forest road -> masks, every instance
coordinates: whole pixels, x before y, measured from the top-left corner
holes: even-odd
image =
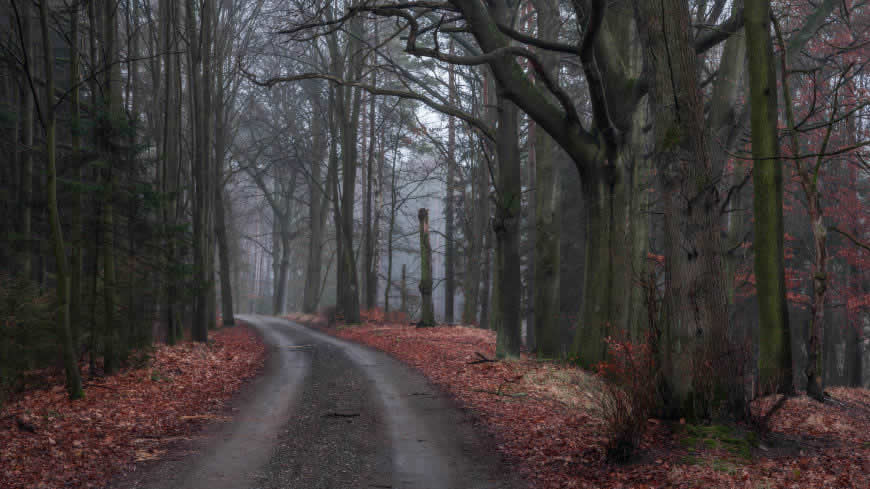
[[[496,452],[492,438],[474,431],[472,418],[419,373],[383,353],[330,336],[289,321],[265,316],[241,316],[237,317],[260,332],[270,351],[263,373],[242,389],[230,406],[235,413],[231,423],[210,425],[201,437],[171,451],[168,457],[118,479],[112,489],[279,489],[516,489],[525,487]]]

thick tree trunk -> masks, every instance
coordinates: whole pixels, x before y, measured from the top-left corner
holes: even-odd
[[[534,244],[534,324],[538,358],[555,358],[561,354],[561,340],[559,332],[560,308],[560,215],[559,204],[561,196],[557,173],[557,145],[545,130],[535,126],[534,139],[535,171],[534,216],[535,239]],[[557,0],[537,0],[533,2],[537,15],[537,27],[540,38],[557,40],[560,26]],[[553,76],[557,75],[558,55],[544,51],[541,55],[544,69]]]
[[[432,269],[432,253],[429,234],[429,223],[428,210],[422,207],[418,212],[419,226],[421,275],[418,287],[421,295],[421,316],[417,326],[422,327],[427,327],[436,325],[434,315],[434,307],[432,297],[433,288]]]
[[[756,287],[759,305],[760,339],[759,374],[759,388],[764,392],[793,392],[792,359],[785,282],[783,212],[783,185],[782,162],[778,159],[779,153],[777,122],[777,85],[770,32],[770,4],[768,0],[750,1],[744,12],[749,68],[752,132],[754,216],[754,243],[753,241]]]
[[[581,321],[574,339],[574,352],[583,366],[591,367],[607,359],[606,337],[628,336],[631,309],[638,304],[632,304],[633,272],[631,225],[632,221],[629,192],[632,190],[629,177],[621,170],[625,163],[602,173],[589,173],[583,181],[584,209],[586,213],[586,239],[584,293]]]
[[[497,151],[499,163],[496,212],[494,228],[497,243],[496,264],[498,279],[494,284],[498,290],[498,312],[496,354],[497,358],[519,359],[522,342],[521,327],[521,309],[522,299],[520,243],[519,225],[521,210],[521,168],[518,144],[518,111],[515,105],[503,97],[499,97],[499,122],[497,140]]]
[[[726,236],[724,246],[725,250],[733,250],[724,257],[726,270],[725,274],[727,297],[731,315],[735,310],[736,300],[736,287],[734,281],[738,266],[743,259],[743,249],[740,245],[744,239],[747,226],[748,213],[741,211],[745,206],[746,192],[739,189],[745,174],[746,162],[735,161],[734,168],[728,171],[726,167],[739,137],[743,135],[744,127],[741,115],[736,112],[740,105],[740,100],[745,84],[746,48],[746,37],[743,32],[738,31],[725,42],[719,67],[714,83],[710,106],[709,124],[711,137],[709,142],[714,175],[725,175],[726,189],[736,189],[730,198],[729,210],[735,210],[728,215]],[[747,328],[737,328],[736,335],[749,339],[754,333]],[[737,0],[733,8],[742,8],[743,0]]]
[[[824,400],[824,392],[822,371],[821,346],[823,342],[823,334],[825,298],[828,281],[826,267],[827,256],[826,243],[826,228],[824,224],[818,189],[809,196],[809,214],[812,230],[815,254],[811,271],[813,284],[813,296],[810,309],[811,315],[810,333],[807,362],[805,373],[807,378],[807,394],[820,401]]]
[[[743,365],[728,346],[724,270],[721,256],[719,206],[705,134],[702,99],[697,77],[696,54],[689,40],[690,32],[688,6],[683,0],[649,0],[639,4],[637,21],[650,56],[653,78],[650,98],[655,136],[654,160],[661,185],[665,240],[665,310],[666,338],[663,346],[663,370],[666,386],[666,410],[673,415],[709,415],[714,399],[710,396],[722,386],[732,401],[739,403],[743,395],[742,372],[735,370]],[[745,404],[731,407],[734,413],[743,417]]]

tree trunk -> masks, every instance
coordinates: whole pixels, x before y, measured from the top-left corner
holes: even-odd
[[[376,111],[375,96],[370,94],[369,117],[369,128],[367,166],[365,179],[364,222],[365,239],[364,246],[364,270],[365,308],[370,310],[376,307],[377,283],[376,271],[374,265],[376,251],[372,211],[373,203],[373,192],[374,188],[376,152],[375,148],[376,128]],[[373,70],[371,85],[377,87],[377,78]]]
[[[494,230],[497,242],[496,263],[498,279],[494,284],[498,290],[498,312],[496,354],[497,358],[510,359],[519,359],[522,342],[521,321],[522,287],[521,283],[519,222],[521,213],[521,168],[518,144],[518,111],[515,105],[503,97],[499,97],[499,120],[497,140],[497,151],[499,163],[496,214],[494,221]]]
[[[483,324],[478,321],[478,309],[481,285],[481,275],[484,269],[482,258],[484,236],[488,231],[488,224],[485,219],[485,215],[488,202],[488,178],[484,155],[479,155],[471,174],[471,196],[469,208],[471,211],[471,230],[467,239],[469,243],[466,259],[467,264],[464,281],[464,293],[465,299],[462,317],[463,325]]]
[[[521,232],[525,230],[524,236],[521,233],[521,239],[524,237],[529,247],[526,257],[524,292],[524,306],[523,311],[525,330],[523,341],[527,351],[536,351],[537,347],[535,342],[536,338],[534,310],[536,285],[535,284],[535,246],[537,233],[535,228],[536,200],[536,151],[535,144],[536,126],[534,122],[530,120],[527,126],[527,156],[524,176],[526,180],[524,185],[528,193],[526,204],[522,217]]]
[[[586,239],[584,291],[582,315],[574,341],[573,351],[582,365],[590,368],[608,358],[605,337],[628,336],[630,308],[637,305],[631,303],[632,280],[632,248],[631,219],[628,194],[631,188],[629,179],[622,170],[624,163],[597,173],[590,172],[583,180],[584,209],[586,213]]]
[[[402,266],[400,299],[401,300],[400,311],[406,313],[408,312],[407,305],[407,287],[406,268],[406,264],[403,264]]]
[[[83,203],[81,191],[76,191],[74,200],[71,233],[72,254],[70,272],[70,327],[74,345],[77,349],[83,322],[83,276],[84,266],[83,259],[84,255],[83,228]],[[80,81],[80,43],[79,24],[80,4],[75,4],[70,11],[70,82],[72,109],[72,124],[71,133],[72,157],[76,158],[81,148],[80,91],[78,85]],[[84,175],[83,168],[79,167],[75,172],[75,177],[79,182],[83,181]]]
[[[283,197],[284,207],[280,212],[276,212],[277,219],[280,219],[279,228],[279,233],[281,241],[280,265],[278,269],[275,297],[275,309],[273,314],[277,316],[283,314],[286,304],[290,264],[291,245],[293,238],[293,234],[289,228],[292,209],[293,197],[295,193],[297,178],[297,173],[294,169],[292,173],[287,194]]]
[[[393,253],[393,237],[395,228],[396,216],[398,204],[397,200],[398,194],[398,190],[396,186],[396,171],[395,160],[397,156],[394,151],[393,162],[391,166],[390,181],[390,212],[387,236],[387,279],[385,284],[384,301],[384,309],[385,313],[390,311],[390,296],[392,285]],[[405,312],[405,300],[404,291],[405,285],[404,280],[405,266],[403,263],[402,270],[401,312]]]
[[[742,372],[734,370],[742,364],[729,347],[726,333],[727,315],[720,241],[719,203],[706,141],[702,99],[697,77],[696,54],[689,40],[690,29],[688,6],[683,0],[649,0],[638,4],[637,19],[651,62],[652,84],[650,98],[655,140],[654,162],[661,185],[665,240],[665,304],[666,338],[663,346],[663,373],[666,386],[666,410],[670,415],[709,416],[715,400],[711,397],[723,387],[733,402],[743,395]],[[731,407],[732,411],[742,417],[745,413],[743,405]]]
[[[419,285],[419,289],[421,296],[421,316],[417,327],[430,327],[436,324],[434,316],[434,307],[432,298],[433,286],[431,257],[432,259],[432,253],[429,235],[429,225],[428,210],[422,207],[418,212],[420,241],[420,252],[421,274]]]
[[[455,174],[456,126],[454,117],[448,117],[447,169],[445,219],[445,240],[446,244],[444,268],[445,277],[444,314],[444,320],[446,324],[454,323],[455,267],[454,194]],[[451,63],[448,67],[448,95],[450,102],[454,103],[456,96],[455,66]],[[449,52],[452,56],[455,52],[454,43],[451,37],[449,44]]]
[[[763,393],[794,391],[788,310],[785,285],[782,162],[778,159],[779,153],[777,123],[777,85],[770,32],[770,0],[750,1],[744,11],[749,70],[752,132],[754,217],[754,240],[756,288],[759,304],[760,340],[759,373],[759,387]]]
[[[310,314],[316,311],[318,304],[322,258],[323,225],[322,216],[323,211],[322,200],[321,165],[323,161],[325,139],[322,118],[314,117],[312,121],[312,133],[314,153],[309,178],[309,215],[310,235],[305,277],[305,288],[303,294],[303,312]]]
[[[193,0],[188,0],[186,16],[187,20],[187,35],[189,39],[189,89],[191,96],[193,114],[192,118],[194,155],[193,230],[193,246],[195,289],[194,300],[194,315],[192,325],[192,338],[199,342],[207,342],[209,327],[214,318],[210,318],[210,297],[213,291],[213,281],[210,257],[210,215],[210,205],[214,197],[211,182],[211,142],[210,113],[208,109],[211,103],[210,78],[211,32],[213,0],[204,0],[200,14],[200,30],[195,25],[198,10]]]
[[[162,150],[163,155],[160,188],[166,199],[162,207],[162,214],[165,249],[163,308],[167,331],[166,342],[173,345],[180,336],[181,328],[177,300],[178,282],[180,278],[176,272],[178,243],[176,230],[179,202],[177,190],[180,186],[181,163],[179,145],[181,99],[180,95],[181,83],[180,56],[175,53],[177,45],[176,33],[179,27],[180,5],[169,0],[162,0],[160,4],[161,34],[164,63],[164,74]]]
[[[104,328],[105,342],[104,369],[108,375],[117,372],[125,356],[125,347],[122,343],[122,322],[117,320],[117,310],[118,298],[116,281],[114,235],[114,192],[115,178],[113,168],[120,159],[119,148],[121,143],[118,139],[119,129],[123,115],[121,104],[121,79],[118,46],[118,33],[117,10],[114,2],[104,1],[102,14],[104,42],[104,52],[103,61],[111,64],[105,73],[104,92],[104,109],[108,115],[108,120],[102,129],[102,150],[108,157],[108,164],[103,181],[102,210],[102,247],[104,274],[103,283],[104,305]]]
[[[84,396],[80,374],[74,348],[70,324],[70,279],[57,198],[56,135],[56,113],[54,95],[54,69],[55,57],[48,22],[48,2],[44,1],[40,3],[40,23],[41,27],[46,81],[42,115],[46,125],[46,143],[48,175],[46,193],[53,248],[57,271],[57,297],[58,309],[56,319],[58,331],[63,347],[63,353],[66,376],[66,386],[70,399],[79,399]]]
[[[560,241],[561,237],[559,204],[561,196],[557,172],[557,145],[545,130],[535,126],[534,139],[535,171],[534,216],[535,223],[534,260],[534,325],[538,358],[555,358],[561,355],[561,340],[559,332],[560,308]],[[537,27],[540,38],[557,40],[560,26],[557,0],[535,0],[534,4],[537,15]],[[558,54],[546,52],[541,53],[543,68],[553,76],[557,76]]]
[[[222,322],[224,326],[230,326],[234,325],[234,317],[233,296],[231,278],[230,253],[225,219],[225,215],[223,195],[224,190],[222,185],[216,186],[215,205],[215,228],[220,260],[220,273],[222,308]]]
[[[491,295],[490,286],[493,271],[492,262],[492,254],[491,249],[492,233],[488,223],[486,223],[483,236],[482,261],[483,259],[482,280],[480,295],[480,310],[479,327],[492,329],[492,322],[490,310],[490,299]]]
[[[32,224],[33,174],[34,114],[35,109],[34,95],[26,80],[21,87],[23,98],[23,133],[24,157],[22,163],[20,175],[21,181],[20,186],[19,247],[20,275],[29,281],[33,278],[32,259]],[[25,1],[22,5],[22,41],[25,48],[30,52],[36,52],[33,48],[33,36],[31,4]],[[29,62],[26,67],[25,77],[32,79],[34,75],[32,66]]]
[[[826,240],[826,233],[818,190],[809,195],[809,214],[812,230],[815,254],[811,271],[813,284],[813,298],[810,310],[811,314],[810,335],[808,346],[808,355],[805,373],[807,378],[807,394],[820,402],[824,400],[824,391],[820,350],[823,343],[823,332],[825,300],[827,281],[826,263],[827,259]]]

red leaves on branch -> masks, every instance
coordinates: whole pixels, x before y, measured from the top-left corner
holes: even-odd
[[[240,326],[215,332],[209,345],[186,343],[174,347],[158,346],[148,367],[124,372],[115,376],[85,382],[86,398],[78,401],[68,401],[59,375],[51,379],[55,385],[49,389],[26,392],[14,399],[0,411],[0,489],[100,488],[115,474],[136,461],[158,458],[168,441],[191,433],[206,420],[218,418],[213,415],[238,388],[261,368],[265,352],[264,346],[251,330]]]

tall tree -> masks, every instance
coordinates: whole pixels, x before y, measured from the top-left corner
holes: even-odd
[[[455,242],[455,227],[454,223],[455,211],[454,191],[456,176],[456,122],[454,117],[448,117],[448,137],[446,161],[447,170],[446,181],[445,228],[445,250],[444,273],[445,279],[444,302],[444,322],[451,325],[454,321],[454,302],[456,285],[455,268],[456,249]],[[457,99],[456,94],[456,81],[455,66],[451,64],[448,68],[448,97],[451,104],[455,104]],[[449,46],[449,54],[454,55],[455,47],[451,39]]]
[[[84,396],[78,364],[75,352],[70,324],[70,273],[58,206],[57,189],[58,174],[57,169],[57,144],[56,140],[57,120],[57,108],[54,91],[55,54],[51,39],[52,33],[49,27],[49,15],[48,0],[42,0],[39,5],[39,16],[42,38],[45,80],[44,97],[40,107],[40,118],[44,124],[46,135],[47,169],[48,173],[46,193],[53,248],[57,271],[56,278],[57,282],[56,291],[58,308],[56,318],[58,334],[61,339],[66,377],[66,386],[70,399],[78,399]]]
[[[692,413],[707,417],[711,409],[709,391],[702,391],[701,376],[717,376],[716,382],[722,382],[730,397],[743,395],[734,385],[742,386],[731,370],[726,325],[726,306],[723,266],[719,240],[718,199],[706,140],[702,101],[697,72],[696,52],[689,38],[690,30],[688,4],[682,0],[650,0],[637,4],[637,18],[649,55],[653,75],[650,92],[655,138],[654,161],[661,187],[665,237],[665,319],[667,328],[663,345],[664,373],[667,389],[667,410],[672,414]],[[717,371],[704,371],[712,366]]]
[[[546,131],[536,130],[534,134],[535,184],[534,298],[534,324],[538,358],[555,358],[561,351],[559,332],[560,291],[560,188],[557,176],[558,168],[557,162],[558,152],[556,144]],[[537,17],[537,30],[540,38],[555,41],[558,37],[560,22],[558,11],[558,2],[554,0],[537,0],[533,2]],[[544,51],[541,55],[542,67],[552,77],[556,78],[558,67],[558,54]]]
[[[749,1],[744,12],[749,69],[753,164],[754,256],[756,283],[759,305],[760,340],[759,373],[759,387],[765,392],[793,392],[792,362],[788,308],[786,298],[784,252],[783,195],[783,177],[782,162],[779,158],[777,96],[777,83],[771,37],[771,13],[769,0]]]

